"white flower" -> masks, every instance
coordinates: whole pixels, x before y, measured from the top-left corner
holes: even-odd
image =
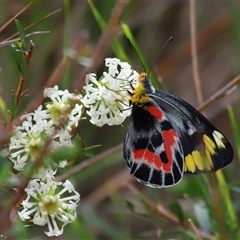
[[[54,125],[58,125],[60,120],[65,119],[66,119],[66,124],[64,124],[64,128],[69,131],[77,127],[78,123],[81,118],[82,112],[82,107],[84,107],[80,104],[80,100],[81,96],[71,93],[70,94],[68,90],[61,91],[63,90],[58,90],[58,86],[54,86],[53,88],[46,88],[44,91],[44,96],[50,98],[52,101],[46,104],[46,106],[45,115],[36,113],[35,111],[35,120],[43,118],[45,119],[49,119],[52,123]]]
[[[68,180],[63,183],[54,181],[51,177],[47,177],[44,182],[37,179],[31,180],[28,185],[25,191],[27,195],[26,199],[22,201],[22,205],[23,209],[18,212],[19,216],[23,221],[28,220],[36,225],[42,226],[47,225],[48,229],[48,232],[44,232],[49,236],[58,236],[62,234],[65,225],[75,220],[76,216],[76,209],[80,200],[80,196],[78,192],[76,192],[72,184]]]
[[[48,177],[52,177],[53,178],[56,173],[56,170],[54,170],[50,167],[42,167],[44,166],[41,167],[38,169],[36,171],[32,176],[32,178],[36,178],[39,179],[44,180]]]
[[[14,134],[10,139],[9,150],[10,151],[9,158],[14,164],[14,168],[19,171],[21,171],[24,167],[28,159],[29,160],[34,161],[35,159],[38,155],[42,147],[47,136],[45,131],[44,129],[46,121],[43,121],[34,123],[30,114],[23,116],[27,119],[22,123],[22,126],[15,127]]]
[[[51,136],[52,128],[47,128],[48,122],[46,119],[42,119],[42,121],[36,121],[38,122],[33,121],[33,114],[28,114],[24,116],[26,119],[21,126],[16,127],[14,131],[14,135],[10,138],[9,149],[9,158],[14,164],[13,168],[19,171],[23,170],[28,161],[34,162],[37,157],[42,150],[42,146],[43,147],[47,138]],[[72,147],[73,145],[71,141],[71,136],[69,132],[64,130],[65,129],[60,129],[53,137],[49,147],[49,151],[53,151],[62,146]],[[54,166],[55,167],[62,167],[66,166],[67,162],[65,159]],[[38,170],[33,177],[40,178],[43,176]]]
[[[88,108],[87,113],[91,118],[90,122],[98,126],[103,126],[104,124],[113,125],[118,125],[122,123],[125,119],[131,113],[130,109],[126,109],[129,104],[129,95],[128,90],[131,90],[131,86],[130,83],[135,86],[138,75],[136,71],[132,70],[130,65],[126,62],[122,62],[116,58],[106,58],[106,66],[109,68],[108,71],[103,73],[103,76],[98,82],[95,74],[88,74],[86,77],[86,86],[84,87],[85,93],[84,97],[81,100],[85,107]]]

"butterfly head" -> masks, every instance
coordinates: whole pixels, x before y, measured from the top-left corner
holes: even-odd
[[[149,102],[150,100],[148,94],[151,93],[155,92],[155,90],[151,84],[150,80],[145,72],[141,72],[138,77],[138,81],[131,94],[130,100],[133,105],[145,104]]]

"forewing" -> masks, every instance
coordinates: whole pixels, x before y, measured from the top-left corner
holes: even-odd
[[[126,160],[128,166],[131,170],[131,174],[140,182],[146,185],[159,188],[166,187],[177,184],[182,179],[183,173],[183,161],[184,157],[183,152],[178,134],[169,120],[159,106],[150,103],[146,106],[133,106],[132,118],[130,122],[124,143],[124,157]]]
[[[182,99],[161,90],[156,90],[156,93],[151,95],[151,97],[163,110],[170,120],[180,139],[184,154],[184,171],[187,173],[193,173],[215,171],[231,163],[233,156],[233,150],[231,145],[223,134],[214,126],[199,112],[193,107]]]

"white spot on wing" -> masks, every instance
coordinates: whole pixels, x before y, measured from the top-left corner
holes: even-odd
[[[191,124],[192,123],[188,121],[187,124],[188,128],[187,131],[190,136],[194,134],[196,131],[195,127]]]
[[[216,141],[218,147],[221,148],[225,148],[225,146],[223,142],[224,140],[224,136],[218,131],[214,130],[213,133],[214,140]]]

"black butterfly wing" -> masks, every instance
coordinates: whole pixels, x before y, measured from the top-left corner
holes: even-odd
[[[225,136],[214,126],[199,112],[191,105],[180,98],[161,90],[156,90],[155,94],[150,94],[150,96],[161,108],[170,121],[173,127],[177,131],[184,153],[184,171],[188,173],[193,173],[215,171],[231,163],[233,158],[233,150],[231,145]]]
[[[181,180],[183,175],[184,161],[183,149],[176,131],[167,117],[158,105],[154,101],[150,101],[149,103],[143,106],[133,106],[132,115],[124,143],[124,157],[128,166],[131,170],[130,172],[139,182],[152,187],[165,187],[175,185]]]

